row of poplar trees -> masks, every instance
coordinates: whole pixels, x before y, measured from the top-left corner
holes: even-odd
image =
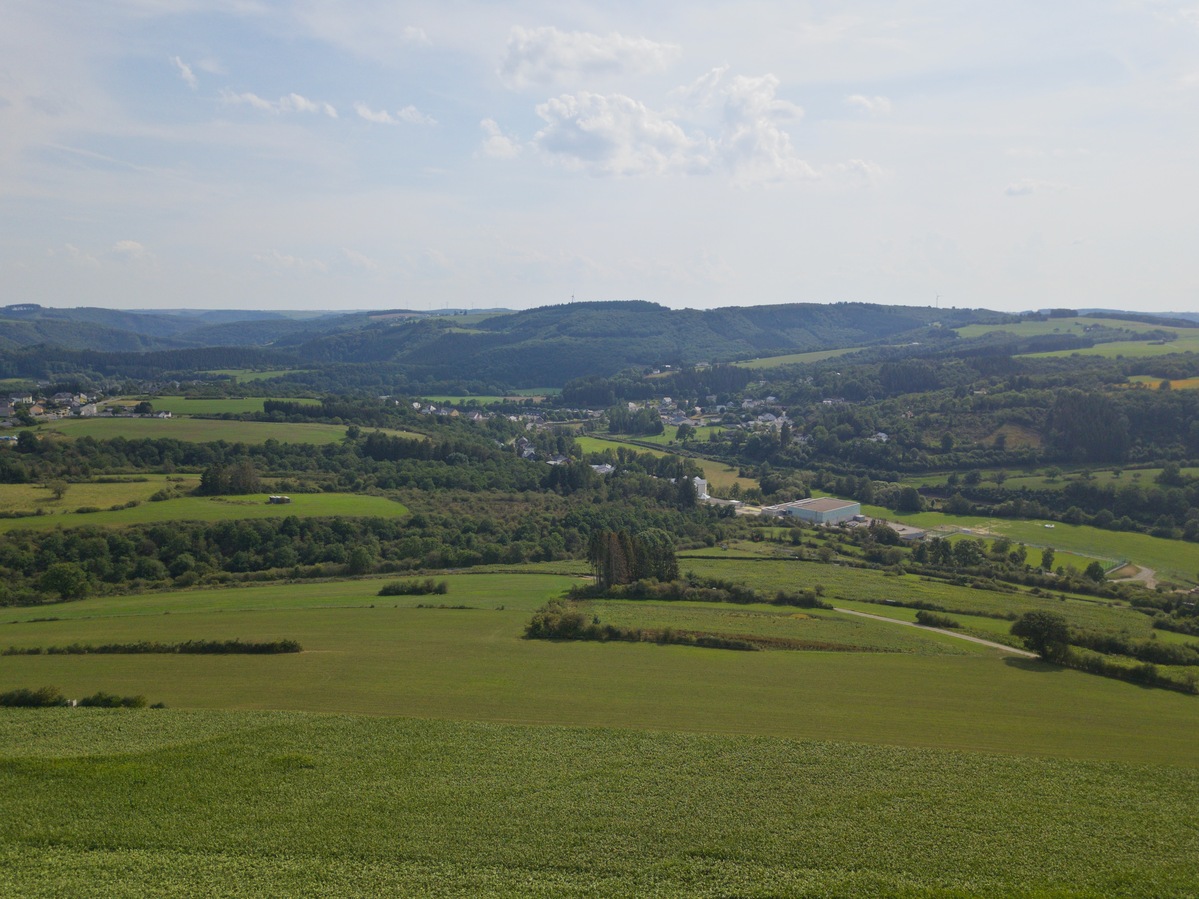
[[[660,581],[670,581],[678,578],[679,572],[673,541],[668,533],[660,529],[648,529],[631,536],[625,531],[599,531],[592,534],[589,544],[589,560],[597,584],[602,587],[627,584],[644,579],[656,579]]]

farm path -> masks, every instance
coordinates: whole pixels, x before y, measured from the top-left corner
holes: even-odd
[[[1138,583],[1152,590],[1156,585],[1155,574],[1155,570],[1147,567],[1139,566],[1137,572],[1131,577],[1115,579],[1115,582],[1122,583]]]
[[[834,611],[840,612],[898,625],[919,628],[923,630],[942,634],[1004,651],[1028,658],[1037,658],[1035,653],[1022,650],[1003,644],[965,634],[957,633],[950,629],[934,628],[927,627],[911,622],[902,621],[892,618],[841,608],[834,607]]]

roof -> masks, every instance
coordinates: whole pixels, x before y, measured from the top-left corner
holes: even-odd
[[[832,512],[860,506],[859,502],[839,499],[834,497],[821,497],[800,500],[789,503],[782,504],[776,508],[783,509],[800,508],[818,512]]]

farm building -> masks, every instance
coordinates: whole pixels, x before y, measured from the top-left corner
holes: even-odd
[[[861,513],[861,503],[829,497],[820,497],[800,500],[764,508],[762,514],[789,515],[811,523],[831,525],[837,524],[850,520]]]

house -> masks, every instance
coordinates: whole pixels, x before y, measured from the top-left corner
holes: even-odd
[[[692,482],[694,486],[699,499],[704,499],[708,498],[708,483],[706,479],[697,476],[692,478]]]
[[[602,476],[608,475],[614,472],[615,468],[610,464],[605,463],[603,464],[594,464],[590,466],[596,473]]]
[[[848,521],[861,514],[861,503],[830,497],[818,497],[805,499],[762,508],[762,515],[790,516],[816,524],[833,525]]]
[[[272,495],[268,497],[268,504],[290,504],[292,501],[290,496],[282,495]]]

